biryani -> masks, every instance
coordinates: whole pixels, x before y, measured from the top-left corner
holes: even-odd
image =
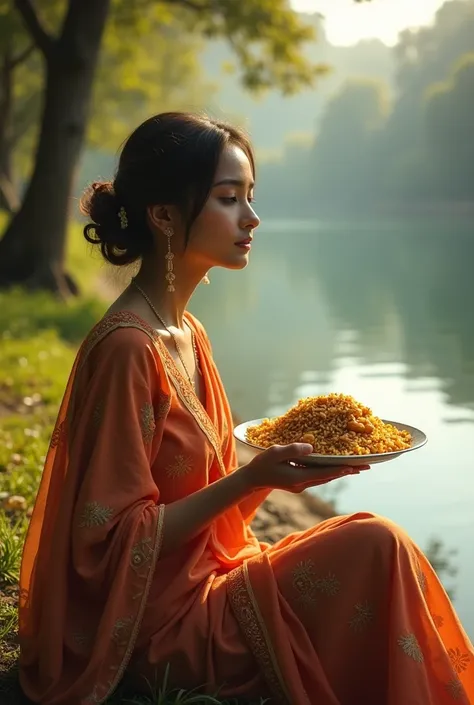
[[[265,449],[275,444],[283,445],[296,442],[302,442],[312,444],[314,453],[325,455],[364,455],[398,451],[410,448],[412,439],[409,431],[402,431],[374,416],[370,408],[358,402],[351,396],[340,394],[331,394],[324,396],[308,397],[301,400],[283,415],[273,419],[265,419],[260,425],[249,427],[246,434],[247,440],[254,445]]]

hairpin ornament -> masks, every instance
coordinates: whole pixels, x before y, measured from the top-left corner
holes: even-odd
[[[122,206],[118,212],[118,216],[120,220],[120,225],[121,229],[126,229],[128,226],[128,219],[126,211],[124,207]]]

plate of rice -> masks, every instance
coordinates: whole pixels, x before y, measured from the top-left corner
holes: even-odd
[[[234,437],[257,454],[275,444],[284,445],[296,442],[307,443],[313,445],[313,454],[296,459],[299,465],[308,466],[370,465],[391,460],[403,454],[423,447],[427,442],[427,437],[422,431],[409,425],[376,417],[370,408],[360,403],[350,396],[341,394],[330,394],[325,396],[307,397],[302,399],[284,414],[275,418],[257,419],[240,424],[234,430]]]

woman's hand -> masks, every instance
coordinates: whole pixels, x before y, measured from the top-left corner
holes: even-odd
[[[326,466],[304,467],[292,465],[288,461],[298,462],[298,458],[306,456],[313,452],[312,445],[301,443],[296,443],[287,445],[275,445],[262,452],[238,470],[244,476],[252,491],[269,488],[285,490],[294,493],[299,493],[307,488],[328,483],[333,480],[352,474],[357,474],[362,470],[370,469],[368,465],[355,467],[349,466]]]

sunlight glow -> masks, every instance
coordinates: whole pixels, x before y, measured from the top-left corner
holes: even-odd
[[[389,45],[395,44],[399,33],[408,27],[416,27],[429,24],[433,21],[434,15],[437,10],[443,4],[443,0],[372,0],[366,3],[359,4],[351,0],[291,0],[294,10],[313,13],[319,12],[326,18],[325,25],[328,38],[331,43],[338,45],[350,45],[364,39],[377,38]]]

